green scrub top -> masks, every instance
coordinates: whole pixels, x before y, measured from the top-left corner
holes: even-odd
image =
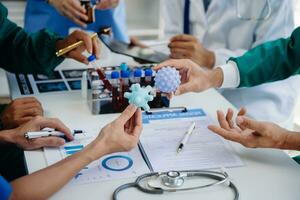
[[[64,58],[57,58],[55,54],[56,50],[56,41],[60,39],[57,35],[44,29],[38,32],[31,34],[26,33],[23,29],[19,27],[14,23],[7,19],[8,10],[0,2],[0,67],[10,72],[17,73],[31,73],[35,74],[39,73],[46,74],[50,74],[56,66],[62,62]]]
[[[285,39],[280,39],[265,43],[254,48],[245,53],[243,56],[235,58],[231,58],[228,60],[234,61],[237,65],[239,70],[240,76],[240,83],[239,87],[249,87],[258,85],[264,83],[276,81],[285,79],[289,77],[300,73],[300,27],[296,28],[290,37]]]

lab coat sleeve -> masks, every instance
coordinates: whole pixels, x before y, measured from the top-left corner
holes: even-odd
[[[14,23],[7,19],[7,10],[0,2],[0,67],[10,72],[17,73],[37,73],[50,74],[57,65],[64,60],[61,58],[57,58],[55,54],[56,49],[55,45],[59,37],[52,33],[46,30],[42,30],[38,32],[31,34],[26,33],[23,29],[19,27]]]
[[[259,45],[263,43],[281,38],[285,38],[289,36],[292,32],[294,27],[293,12],[293,0],[270,0],[271,7],[272,13],[269,19],[258,22],[255,28],[255,32],[253,34],[253,40],[252,45],[248,48],[243,48],[231,50],[229,49],[214,49],[215,57],[216,57],[215,66],[218,66],[226,63],[227,60],[231,57],[237,57],[243,55],[246,51]]]
[[[264,83],[285,79],[293,75],[300,73],[300,26],[292,34],[290,38],[284,39],[280,39],[265,43],[260,45],[244,54],[243,56],[235,58],[231,58],[229,59],[237,64],[240,77],[240,83],[239,87],[246,87],[255,86]]]

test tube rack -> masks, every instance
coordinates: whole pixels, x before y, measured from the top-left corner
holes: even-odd
[[[124,93],[128,91],[131,85],[135,83],[139,83],[142,87],[147,85],[154,86],[154,81],[155,73],[154,70],[151,77],[145,75],[147,70],[149,71],[154,64],[144,64],[140,66],[128,66],[127,73],[128,78],[117,77],[112,75],[124,73],[119,66],[112,66],[102,67],[97,69],[91,68],[87,70],[86,77],[87,85],[86,92],[86,96],[88,104],[92,114],[96,115],[101,114],[117,113],[121,112],[126,108],[128,104],[128,100],[124,97]],[[169,107],[170,102],[168,98],[163,94],[159,92],[154,89],[151,93],[154,97],[154,100],[149,103],[150,108],[162,108]],[[141,72],[140,77],[135,77],[135,71]],[[118,83],[117,87],[115,84],[116,80]]]

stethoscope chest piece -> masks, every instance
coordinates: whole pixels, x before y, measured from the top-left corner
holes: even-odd
[[[163,177],[162,175],[162,184],[168,187],[173,188],[181,187],[183,185],[184,181],[184,177],[182,176],[181,176],[180,172],[176,171],[171,171],[167,172]]]

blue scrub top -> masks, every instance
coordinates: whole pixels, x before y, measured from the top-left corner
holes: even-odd
[[[61,36],[65,36],[68,35],[69,28],[74,27],[79,27],[79,26],[67,18],[59,14],[54,7],[45,2],[47,0],[27,0],[27,4],[25,12],[25,30],[29,32],[35,32],[41,29],[46,28],[52,31],[57,33]],[[96,22],[88,25],[87,30],[98,31],[100,27],[105,27],[109,26],[112,27],[113,34],[115,39],[126,42],[129,42],[129,39],[127,35],[126,18],[125,5],[125,1],[121,0],[117,8],[106,10],[96,10],[95,12]]]
[[[0,200],[8,200],[12,192],[12,189],[9,183],[1,176],[0,177]]]

